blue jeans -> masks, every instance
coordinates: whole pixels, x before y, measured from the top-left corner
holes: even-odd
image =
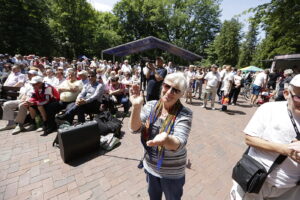
[[[182,196],[183,192],[183,187],[185,183],[185,176],[181,178],[177,179],[172,179],[162,178],[156,177],[147,172],[146,171],[148,186],[148,192],[150,199],[151,200],[161,200],[162,198],[162,193],[164,193],[165,197],[166,200],[180,200]]]

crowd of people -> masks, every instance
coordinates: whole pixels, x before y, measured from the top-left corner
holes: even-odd
[[[292,112],[296,122],[299,127],[300,75],[295,76],[290,68],[281,73],[266,70],[256,73],[251,72],[242,74],[242,71],[229,65],[220,66],[214,65],[207,68],[200,66],[191,65],[183,69],[174,66],[172,62],[165,64],[165,60],[161,57],[156,57],[155,61],[145,62],[145,67],[138,63],[131,66],[127,60],[121,63],[95,59],[90,60],[85,57],[78,60],[69,61],[62,57],[53,58],[52,62],[46,58],[33,55],[24,56],[18,55],[12,56],[0,54],[0,64],[1,82],[3,86],[20,87],[19,97],[15,100],[8,100],[3,105],[3,120],[7,120],[7,125],[1,128],[0,130],[8,130],[13,129],[12,134],[17,134],[24,131],[43,131],[42,136],[46,136],[57,129],[56,119],[64,120],[73,125],[75,116],[80,123],[85,122],[87,114],[95,114],[101,112],[111,102],[115,105],[119,104],[123,106],[125,115],[129,115],[129,110],[132,105],[132,111],[129,122],[130,128],[134,133],[141,133],[141,141],[145,150],[143,162],[147,178],[150,199],[161,199],[163,192],[167,200],[180,199],[183,193],[183,186],[185,182],[185,168],[187,157],[186,146],[191,127],[193,112],[181,103],[180,99],[185,97],[185,102],[189,105],[194,99],[203,101],[202,107],[206,108],[209,100],[211,104],[211,109],[215,111],[215,99],[222,105],[222,110],[226,110],[228,104],[237,105],[240,91],[244,85],[252,84],[252,94],[250,105],[256,105],[258,98],[262,91],[266,91],[275,96],[276,101],[288,100],[283,102],[260,107],[245,130],[246,136],[246,143],[253,148],[249,153],[253,156],[261,156],[265,159],[272,158],[279,153],[287,156],[290,163],[288,167],[292,168],[292,175],[288,171],[282,173],[283,180],[276,181],[276,177],[270,180],[276,182],[275,186],[291,186],[291,183],[284,177],[289,176],[293,181],[300,177],[294,173],[298,168],[300,153],[299,142],[295,141],[293,145],[278,146],[276,136],[270,135],[269,129],[275,128],[280,136],[282,128],[276,128],[280,121],[273,120],[271,113],[280,116],[286,106]],[[231,199],[247,199],[247,193],[243,193],[236,182],[231,193]],[[295,135],[292,127],[281,127],[286,130],[289,136],[278,143],[294,141]],[[262,191],[269,190],[272,185],[268,182]],[[298,195],[299,188],[293,189],[293,195]],[[263,193],[253,199],[263,199]],[[42,122],[42,126],[38,127],[38,117]],[[265,150],[274,153],[269,155]],[[26,120],[29,125],[25,127]],[[253,198],[250,194],[248,200]],[[279,196],[283,193],[276,192]],[[17,108],[17,116],[14,115]],[[266,167],[270,166],[269,162]]]
[[[146,91],[146,101],[157,100],[160,98],[160,93],[163,81],[167,74],[171,74],[177,71],[183,71],[188,83],[187,89],[184,95],[186,103],[192,103],[193,99],[199,100],[203,101],[202,107],[207,109],[208,101],[211,101],[211,109],[215,111],[215,103],[217,95],[217,101],[223,105],[221,110],[226,110],[228,104],[236,105],[238,97],[242,87],[246,84],[253,83],[253,87],[251,101],[251,105],[256,105],[259,94],[263,90],[267,91],[276,96],[276,100],[284,100],[283,93],[284,84],[287,84],[291,79],[294,72],[290,69],[286,70],[281,74],[277,72],[270,73],[268,70],[258,73],[251,72],[242,74],[242,71],[227,65],[220,67],[213,65],[209,67],[196,66],[192,65],[184,68],[175,67],[171,61],[166,64],[162,57],[157,57],[155,61],[145,63],[143,67],[137,62],[132,67],[126,59],[122,63],[103,60],[98,60],[96,57],[91,60],[84,56],[81,59],[69,61],[63,57],[54,57],[51,61],[44,57],[40,57],[33,55],[23,56],[19,54],[12,56],[0,54],[0,64],[1,82],[5,86],[21,87],[20,95],[17,100],[5,102],[3,106],[4,113],[2,118],[9,121],[7,126],[1,128],[0,130],[13,129],[13,135],[26,130],[23,125],[26,118],[27,110],[31,116],[29,130],[34,130],[36,114],[38,112],[43,122],[43,127],[37,130],[44,131],[43,135],[46,135],[56,130],[55,116],[63,110],[64,114],[58,116],[61,120],[66,120],[72,123],[75,115],[78,115],[78,122],[85,122],[85,114],[90,113],[98,112],[102,104],[111,101],[117,104],[122,104],[124,108],[124,112],[128,114],[130,106],[129,95],[129,88],[134,84],[141,84],[143,91]],[[17,107],[20,111],[16,119],[13,112]]]

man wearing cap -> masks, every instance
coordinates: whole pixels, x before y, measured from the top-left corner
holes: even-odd
[[[259,107],[250,121],[244,130],[246,144],[250,146],[249,155],[264,166],[268,170],[275,160],[280,154],[287,156],[283,162],[269,174],[260,191],[258,194],[252,193],[245,193],[239,185],[235,181],[231,191],[231,200],[238,200],[243,199],[252,200],[261,200],[265,199],[280,200],[294,200],[299,198],[300,194],[300,186],[298,185],[300,180],[300,142],[296,138],[300,128],[300,75],[296,75],[291,81],[290,84],[285,87],[284,92],[284,96],[287,101],[266,103]]]
[[[293,70],[291,69],[286,69],[285,71],[284,69],[283,77],[280,78],[278,86],[276,93],[277,93],[276,96],[275,101],[285,101],[284,94],[283,96],[284,86],[287,84],[289,84],[293,77],[292,74],[293,76]]]
[[[43,82],[43,78],[39,76],[36,76],[31,79],[30,83],[32,84],[34,91],[31,96],[31,97],[27,102],[28,106],[30,106],[29,109],[30,115],[32,120],[36,118],[36,113],[38,110],[40,114],[43,121],[43,126],[42,130],[45,132],[40,136],[45,136],[54,131],[56,127],[50,125],[48,122],[48,118],[47,113],[49,112],[50,104],[59,101],[59,94],[57,90],[52,86],[48,84]]]
[[[148,82],[147,87],[147,98],[146,96],[147,101],[155,100],[159,100],[161,88],[163,81],[167,74],[167,70],[163,67],[164,61],[162,57],[157,57],[156,60],[156,67],[153,65],[152,64],[148,65],[149,69],[146,74],[146,78]]]
[[[0,130],[7,130],[15,128],[12,132],[13,135],[25,131],[24,124],[25,119],[27,114],[28,106],[26,102],[30,97],[33,91],[32,85],[30,84],[30,80],[35,76],[37,75],[37,71],[31,69],[28,73],[28,81],[26,82],[25,83],[23,87],[21,87],[19,97],[15,100],[8,101],[4,103],[3,108],[3,120],[7,120],[8,124],[4,127],[0,128]],[[18,113],[16,119],[14,115],[14,110],[18,107]]]
[[[26,79],[25,75],[21,73],[21,67],[18,65],[13,65],[12,70],[12,71],[9,75],[4,84],[4,86],[21,87],[24,85]]]

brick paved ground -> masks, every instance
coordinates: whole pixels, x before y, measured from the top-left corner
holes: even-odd
[[[100,151],[77,162],[72,165],[65,164],[61,161],[59,150],[51,146],[56,134],[52,134],[46,137],[42,137],[36,132],[28,132],[13,136],[7,131],[0,132],[0,200],[5,199],[55,199],[59,200],[76,199],[91,199],[108,200],[120,199],[125,200],[148,199],[144,171],[137,168],[138,161],[142,155],[142,147],[139,141],[139,136],[130,134],[127,126],[129,118],[125,118],[123,130],[125,134],[119,147],[110,152],[106,153]],[[241,106],[230,106],[231,113],[201,109],[199,101],[195,100],[193,105],[186,105],[194,111],[193,123],[188,145],[188,155],[190,167],[186,170],[186,183],[184,187],[184,200],[222,200],[229,199],[228,195],[231,185],[231,169],[241,155],[245,148],[241,132],[256,109],[247,107],[246,103],[241,101]],[[4,125],[3,120],[0,124]]]

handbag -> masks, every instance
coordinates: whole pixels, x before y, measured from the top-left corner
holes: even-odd
[[[240,186],[243,190],[244,192],[253,193],[259,193],[259,192],[267,177],[273,170],[285,160],[287,156],[281,155],[278,156],[268,171],[267,171],[263,165],[250,156],[248,154],[250,147],[248,147],[248,148],[245,152],[242,157],[233,168],[232,177]]]
[[[250,147],[248,147],[248,148],[245,152],[242,157],[233,168],[232,177],[241,187],[244,191],[244,192],[251,193],[259,193],[260,190],[268,175],[287,158],[287,156],[281,155],[279,155],[271,166],[269,170],[267,172],[263,165],[250,156],[248,154]],[[288,113],[294,128],[297,135],[296,137],[299,141],[300,139],[300,134],[292,115],[290,110],[288,110]],[[297,185],[300,185],[300,179],[297,183]]]

